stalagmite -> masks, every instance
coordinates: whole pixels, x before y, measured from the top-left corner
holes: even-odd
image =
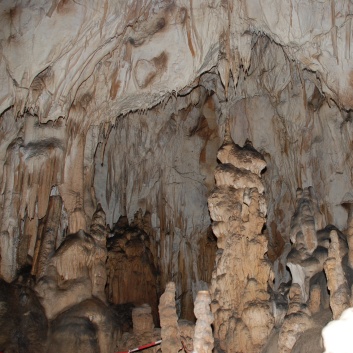
[[[313,327],[313,322],[311,318],[311,314],[304,302],[304,299],[302,294],[302,290],[299,284],[295,283],[291,286],[289,297],[289,307],[285,318],[282,326],[279,333],[278,345],[278,349],[280,353],[290,353],[295,344],[297,340],[303,332]]]
[[[214,345],[214,340],[211,325],[214,319],[213,315],[210,310],[211,299],[210,295],[208,291],[199,291],[196,297],[195,304],[194,312],[197,319],[195,328],[194,339],[193,338],[194,353],[212,353]]]
[[[308,305],[309,311],[310,309],[311,314],[314,314],[320,311],[321,299],[321,287],[318,285],[313,285],[310,292],[310,297]]]
[[[216,171],[216,187],[208,200],[210,214],[213,221],[214,232],[218,239],[217,245],[219,249],[211,285],[212,309],[215,319],[214,323],[216,344],[216,349],[221,349],[227,352],[240,352],[244,351],[260,352],[274,324],[274,320],[270,309],[268,287],[272,275],[270,267],[265,257],[267,250],[267,238],[261,234],[266,215],[266,206],[263,194],[264,188],[259,175],[265,164],[261,155],[249,144],[243,148],[235,145],[230,136],[229,128],[227,125],[223,147],[219,150],[218,157],[220,161],[226,161],[233,164],[221,164]],[[252,260],[248,261],[249,253]]]
[[[339,238],[337,232],[333,230],[330,234],[330,240],[331,240],[328,252],[328,257],[324,265],[325,272],[327,277],[328,287],[330,294],[330,306],[332,310],[334,319],[338,319],[344,310],[348,308],[350,304],[350,292],[341,263],[343,256],[341,248],[340,250]]]
[[[132,312],[133,332],[128,332],[124,333],[121,339],[118,343],[119,350],[124,351],[147,344],[159,340],[161,335],[160,329],[156,329],[154,325],[152,312],[151,307],[147,304],[143,304],[143,305],[133,308]],[[147,349],[146,352],[156,353],[159,347],[158,346]]]
[[[290,235],[292,244],[292,249],[288,255],[287,264],[291,272],[293,283],[298,283],[301,289],[304,303],[308,300],[310,292],[310,279],[316,274],[323,271],[324,262],[327,257],[327,249],[318,245],[317,231],[323,228],[322,214],[320,213],[316,198],[312,187],[303,189],[297,189],[296,211],[291,221],[291,228]]]
[[[177,319],[175,304],[175,286],[174,282],[168,282],[165,291],[160,298],[159,309],[162,342],[161,346],[162,352],[178,352],[182,347]]]
[[[132,311],[133,331],[135,335],[144,335],[142,334],[152,335],[153,333],[154,327],[153,318],[151,312],[151,308],[149,305],[145,304],[141,306],[134,308]]]
[[[36,290],[39,296],[49,319],[53,319],[61,312],[93,296],[99,298],[102,302],[106,302],[105,292],[106,276],[105,265],[107,254],[106,248],[101,246],[105,244],[105,239],[106,235],[104,230],[105,218],[104,212],[98,207],[92,221],[92,236],[82,231],[68,236],[54,254],[51,255],[44,273],[37,278]]]

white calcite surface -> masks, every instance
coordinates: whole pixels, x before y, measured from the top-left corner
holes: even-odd
[[[351,334],[353,326],[353,308],[348,308],[343,312],[339,318],[333,321],[326,325],[322,331],[323,342],[325,349],[325,353],[347,353],[352,351],[352,336]]]

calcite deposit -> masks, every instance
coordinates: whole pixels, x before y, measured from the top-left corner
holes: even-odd
[[[348,0],[192,0],[86,0],[0,0],[0,339],[0,352],[47,352],[50,345],[55,352],[115,352],[128,338],[142,344],[132,330],[138,330],[138,307],[148,317],[147,334],[161,327],[164,344],[157,349],[167,352],[211,349],[211,337],[201,348],[193,345],[197,293],[210,290],[215,353],[254,352],[322,353],[321,331],[329,319],[338,319],[353,303],[353,153],[353,89],[352,3]],[[165,333],[165,327],[172,327],[172,336]]]
[[[118,347],[119,351],[128,351],[137,347],[152,343],[160,340],[161,333],[160,329],[156,328],[153,321],[153,317],[151,307],[147,304],[143,304],[143,305],[135,307],[132,311],[133,332],[128,332],[124,333],[121,339],[118,343]],[[159,350],[159,346],[146,349],[146,352],[150,352],[155,353]]]
[[[268,289],[272,276],[271,268],[265,255],[267,251],[267,240],[262,231],[265,222],[266,212],[266,204],[263,194],[264,188],[259,175],[266,165],[262,156],[249,145],[242,148],[235,145],[230,136],[229,125],[227,128],[224,143],[218,153],[218,158],[222,163],[216,170],[216,187],[208,200],[211,218],[215,221],[214,228],[215,235],[219,238],[217,244],[219,249],[213,274],[211,287],[212,309],[215,319],[214,324],[214,334],[218,348],[227,352],[241,352],[245,351],[260,352],[268,337],[274,324],[274,319],[271,312]],[[233,180],[240,180],[236,184]]]
[[[318,245],[318,240],[317,231],[324,228],[323,219],[316,200],[314,192],[312,188],[306,188],[297,190],[296,210],[291,222],[291,230],[290,237],[293,244],[292,249],[288,255],[287,260],[287,265],[290,270],[292,278],[292,282],[298,284],[301,289],[301,293],[304,303],[308,301],[310,289],[310,281],[314,275],[322,271],[326,259],[328,255],[327,248]]]
[[[160,299],[159,308],[159,312],[161,328],[161,336],[162,342],[161,346],[162,352],[178,352],[182,347],[180,337],[180,333],[178,324],[178,320],[176,312],[175,297],[175,286],[174,282],[169,282],[166,287],[165,291],[162,295]]]
[[[106,264],[107,270],[107,281],[106,288],[108,299],[112,303],[117,304],[132,303],[138,306],[147,303],[152,309],[155,323],[158,323],[158,273],[153,256],[151,251],[153,244],[150,240],[148,235],[144,230],[139,228],[136,223],[130,226],[126,219],[121,219],[115,226],[113,230],[113,236],[108,239],[108,251]]]
[[[84,300],[95,297],[106,303],[106,299],[104,290],[106,282],[106,273],[105,264],[107,255],[107,251],[105,247],[106,238],[105,225],[105,213],[99,208],[93,217],[90,235],[81,230],[75,234],[70,234],[62,243],[55,253],[52,253],[44,272],[37,277],[37,283],[35,287],[48,318],[53,319],[60,313]]]
[[[337,232],[333,230],[330,234],[330,245],[328,251],[328,257],[325,262],[324,267],[328,282],[327,285],[330,292],[330,306],[332,310],[334,320],[337,319],[341,316],[342,312],[350,306],[350,289],[348,286],[342,266],[342,260],[344,255],[347,250],[346,248],[340,249],[340,245],[339,238]]]
[[[208,291],[199,291],[196,297],[195,304],[194,312],[197,319],[195,327],[194,337],[193,342],[194,351],[200,353],[212,353],[214,346],[214,341],[213,334],[211,326],[214,320],[213,314],[212,314],[210,309],[211,299],[210,295]]]

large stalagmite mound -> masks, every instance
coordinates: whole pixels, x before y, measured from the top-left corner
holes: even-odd
[[[198,292],[210,289],[216,352],[310,351],[310,346],[305,346],[306,336],[319,343],[320,330],[332,316],[336,319],[352,303],[353,263],[352,131],[353,88],[352,5],[350,1],[236,0],[86,0],[4,0],[0,2],[0,278],[5,281],[0,292],[0,325],[14,307],[14,321],[5,335],[0,334],[0,350],[33,345],[40,339],[44,352],[49,341],[60,351],[63,336],[71,350],[77,350],[74,335],[91,351],[109,351],[142,338],[122,334],[130,325],[132,307],[150,307],[155,326],[159,326],[158,302],[169,281],[175,283],[175,309],[180,322],[195,323],[194,304]],[[22,314],[31,305],[40,329],[27,344],[28,332],[22,327],[33,319]],[[146,337],[155,338],[153,329]]]

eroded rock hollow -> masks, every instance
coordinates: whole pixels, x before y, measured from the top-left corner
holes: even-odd
[[[353,129],[352,125],[353,89],[352,5],[350,1],[278,0],[143,0],[139,1],[5,0],[0,2],[0,282],[0,352],[121,352],[142,346],[151,352],[263,353],[334,352],[336,330],[343,332],[351,321],[353,273]]]

